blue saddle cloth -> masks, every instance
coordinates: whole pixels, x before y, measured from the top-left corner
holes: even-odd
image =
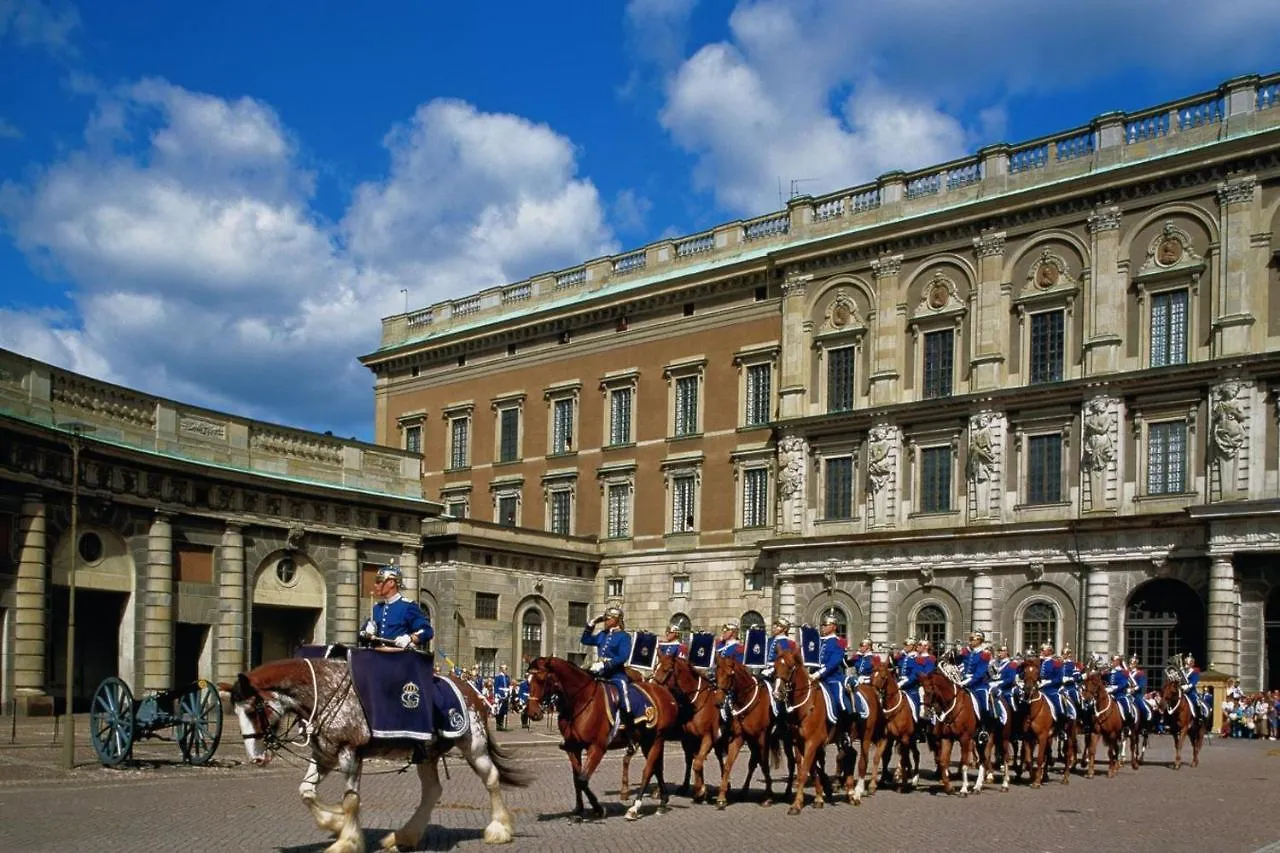
[[[461,692],[453,683],[434,674],[431,659],[415,652],[387,652],[370,649],[348,649],[340,647],[306,646],[298,651],[298,657],[345,659],[350,667],[354,683],[373,737],[384,739],[427,740],[434,736],[446,739],[461,737],[469,728],[467,708]]]
[[[633,683],[628,682],[626,686],[632,716],[638,720],[656,715],[656,709],[649,711],[653,706],[648,696]],[[609,712],[614,717],[616,728],[618,717],[618,711],[626,707],[623,703],[618,684],[612,681],[603,681]]]

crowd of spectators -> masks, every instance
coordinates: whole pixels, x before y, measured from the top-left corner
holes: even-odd
[[[1223,724],[1220,737],[1275,740],[1280,732],[1280,725],[1277,718],[1280,713],[1280,689],[1252,694],[1247,694],[1240,688],[1238,679],[1233,679],[1229,685],[1223,701]]]

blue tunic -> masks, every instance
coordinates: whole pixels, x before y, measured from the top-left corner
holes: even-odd
[[[423,646],[433,638],[433,630],[426,616],[417,604],[402,597],[398,596],[389,602],[380,601],[373,604],[372,621],[378,638],[393,640],[402,635],[410,635],[418,646]]]
[[[667,656],[687,658],[687,648],[680,640],[673,641],[663,641],[658,643],[656,648],[658,656]]]
[[[628,689],[628,680],[625,669],[631,654],[631,635],[619,628],[594,633],[594,626],[588,625],[584,629],[581,639],[583,645],[597,647],[599,659],[604,665],[599,677],[614,683],[628,710],[630,710],[630,699]]]
[[[495,696],[499,705],[500,712],[505,714],[508,700],[511,692],[511,678],[507,673],[499,672],[494,678],[494,684]]]
[[[870,683],[875,667],[879,660],[878,656],[871,652],[857,653],[849,660],[849,667],[856,676],[856,683],[861,684]]]
[[[744,649],[742,644],[738,640],[734,639],[723,643],[717,643],[712,657],[723,655],[734,659],[739,663],[744,663]]]
[[[964,654],[963,663],[963,671],[966,677],[962,683],[978,698],[980,707],[990,712],[989,683],[991,660],[991,653],[985,649],[970,649]]]
[[[832,634],[822,638],[819,653],[820,668],[815,671],[818,680],[826,691],[833,708],[839,711],[849,711],[844,688],[844,650],[838,636]]]

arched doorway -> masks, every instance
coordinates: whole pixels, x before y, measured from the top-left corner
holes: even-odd
[[[544,616],[539,608],[531,606],[524,613],[521,619],[521,659],[527,661],[543,656]]]
[[[1205,605],[1195,591],[1182,581],[1164,577],[1143,583],[1131,595],[1125,613],[1125,655],[1136,655],[1147,675],[1149,688],[1157,689],[1163,685],[1165,664],[1172,658],[1190,652],[1202,666],[1207,665],[1205,650],[1206,620]]]
[[[1266,680],[1263,687],[1271,687],[1280,684],[1280,585],[1271,590],[1266,603],[1264,621],[1265,626]]]
[[[265,661],[291,657],[301,645],[325,643],[325,584],[323,576],[308,556],[300,552],[285,550],[268,555],[257,568],[252,601],[251,666],[257,666]]]
[[[758,612],[754,610],[748,610],[741,615],[740,622],[741,636],[745,638],[746,631],[750,629],[763,629],[766,627],[764,617]]]

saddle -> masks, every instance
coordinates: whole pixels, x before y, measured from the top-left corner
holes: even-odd
[[[620,725],[622,712],[626,711],[629,704],[631,714],[635,722],[650,726],[656,725],[657,710],[651,698],[640,683],[628,680],[627,687],[629,703],[621,694],[615,682],[605,680],[601,682],[603,687],[606,700],[606,709],[611,725],[616,732]]]

